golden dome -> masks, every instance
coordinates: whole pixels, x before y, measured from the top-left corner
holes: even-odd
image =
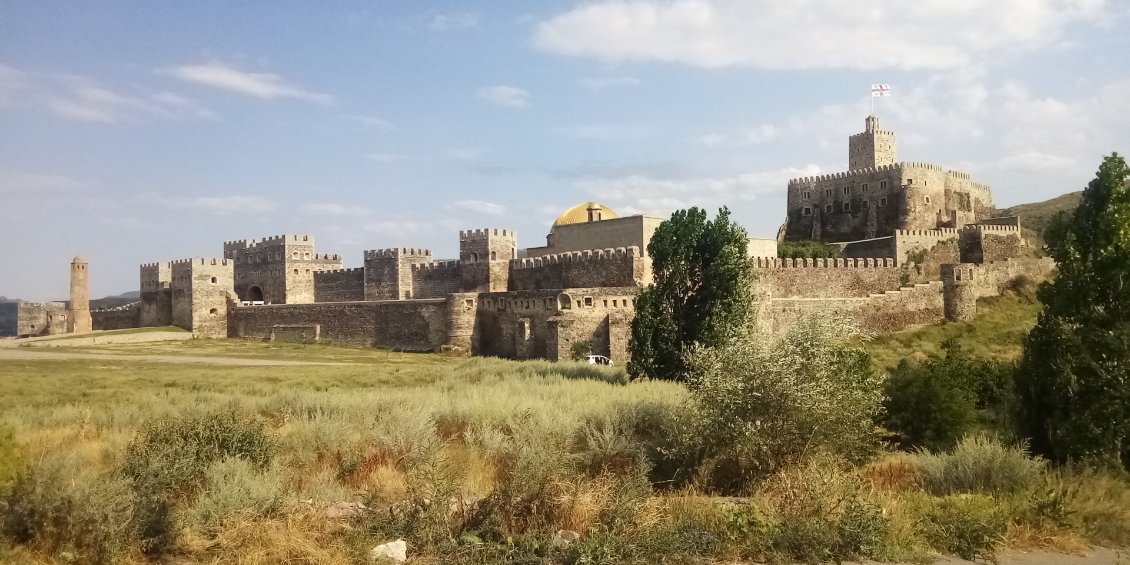
[[[564,225],[584,223],[594,221],[613,219],[620,217],[614,211],[601,204],[594,202],[585,202],[572,207],[567,210],[559,216],[553,225],[555,227]]]

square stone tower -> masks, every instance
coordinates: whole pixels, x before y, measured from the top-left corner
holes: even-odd
[[[464,292],[489,292],[504,291],[508,289],[509,273],[509,261],[517,258],[517,236],[515,230],[500,228],[481,229],[460,231],[459,238],[461,287]]]
[[[851,136],[849,140],[849,171],[877,167],[894,164],[897,158],[896,147],[896,137],[894,131],[880,130],[878,117],[870,114],[865,121],[865,131]]]

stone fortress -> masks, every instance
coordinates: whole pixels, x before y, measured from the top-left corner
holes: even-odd
[[[361,267],[344,269],[340,255],[318,253],[312,236],[294,234],[224,242],[221,256],[140,265],[140,301],[124,307],[87,313],[95,330],[173,325],[191,330],[195,336],[292,341],[320,341],[418,351],[450,350],[519,359],[566,359],[578,348],[625,363],[636,294],[652,280],[647,245],[662,218],[639,215],[621,217],[600,203],[586,202],[565,211],[552,225],[544,246],[521,248],[514,230],[498,227],[460,231],[458,259],[438,260],[428,248],[398,248],[365,250]],[[763,331],[782,332],[804,312],[841,311],[872,332],[886,332],[943,320],[967,320],[976,315],[976,299],[998,294],[1019,276],[1041,281],[1054,266],[1049,259],[1037,257],[1021,236],[1019,218],[995,218],[990,189],[965,174],[927,163],[897,163],[895,133],[880,129],[877,117],[869,116],[863,132],[849,137],[849,171],[789,181],[787,220],[777,239],[822,241],[841,247],[843,259],[778,259],[776,239],[749,239],[748,254],[757,274],[758,322]],[[61,322],[40,304],[20,311],[20,335],[62,333],[83,316],[76,293],[85,297],[85,263],[78,278],[72,273],[72,305]]]

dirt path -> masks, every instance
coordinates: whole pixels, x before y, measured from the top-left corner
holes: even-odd
[[[314,362],[287,360],[253,359],[232,357],[212,356],[153,355],[149,354],[133,355],[87,352],[75,352],[22,348],[0,348],[0,362],[7,360],[95,360],[170,363],[183,363],[237,366],[300,366],[323,365],[345,365],[349,363]]]

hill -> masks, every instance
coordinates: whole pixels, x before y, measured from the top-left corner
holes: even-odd
[[[1067,212],[1075,209],[1080,201],[1082,192],[1078,191],[1065,194],[1052,199],[1041,202],[1022,204],[1001,210],[1000,215],[1008,216],[1013,215],[1020,216],[1023,226],[1030,229],[1041,237],[1054,216],[1061,211]]]

